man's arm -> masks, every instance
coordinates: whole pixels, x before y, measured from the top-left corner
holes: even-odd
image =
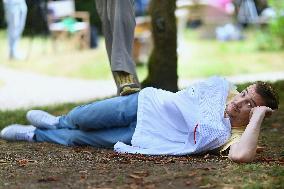
[[[266,114],[267,115],[271,115],[271,114],[273,110],[268,107],[264,106],[258,106],[260,107],[256,107],[251,110],[252,115],[249,123],[241,137],[239,142],[235,143],[230,146],[229,157],[232,161],[237,162],[249,162],[253,161],[254,157],[255,157],[258,139],[260,131],[261,124]]]

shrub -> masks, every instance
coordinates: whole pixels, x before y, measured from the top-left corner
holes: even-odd
[[[271,7],[273,7],[276,12],[276,17],[268,24],[268,28],[265,30],[260,32],[257,37],[258,48],[261,50],[277,50],[284,49],[284,1],[274,0],[270,0],[269,3]]]

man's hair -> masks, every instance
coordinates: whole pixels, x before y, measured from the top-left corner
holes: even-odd
[[[274,110],[277,109],[278,109],[279,101],[279,97],[277,92],[271,85],[271,84],[265,82],[259,81],[258,81],[254,84],[256,84],[256,93],[260,95],[262,97],[265,102],[266,106],[267,106]]]

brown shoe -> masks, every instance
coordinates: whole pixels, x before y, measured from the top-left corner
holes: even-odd
[[[120,96],[123,96],[132,94],[140,91],[140,87],[135,83],[133,75],[130,74],[125,72],[114,72],[114,78],[115,78],[117,85],[118,83],[118,88]]]

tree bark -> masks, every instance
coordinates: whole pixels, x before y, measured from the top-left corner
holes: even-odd
[[[150,15],[152,20],[151,22],[154,47],[152,52],[148,61],[148,75],[146,79],[142,83],[142,87],[154,86],[152,87],[160,88],[174,92],[178,90],[177,82],[178,78],[177,71],[177,33],[175,12],[176,6],[176,0],[152,0],[150,6]]]

